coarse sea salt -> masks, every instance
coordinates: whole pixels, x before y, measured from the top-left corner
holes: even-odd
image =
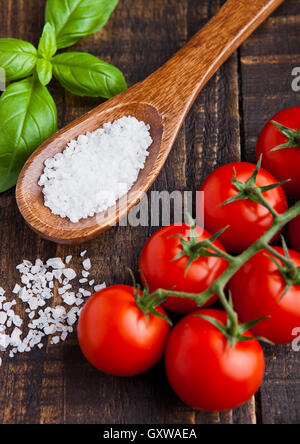
[[[25,260],[16,267],[20,274],[21,285],[17,282],[13,288],[9,301],[9,294],[0,286],[0,352],[6,352],[11,359],[18,353],[28,352],[35,347],[43,348],[43,338],[50,336],[50,344],[57,344],[61,341],[65,341],[68,335],[73,332],[73,326],[76,322],[80,314],[82,305],[87,297],[91,296],[91,292],[81,288],[73,290],[73,285],[78,288],[80,280],[75,271],[68,265],[73,257],[68,256],[64,262],[61,258],[52,258],[47,260],[45,264],[38,258],[35,263]],[[91,261],[87,258],[85,263],[91,268]],[[59,305],[53,306],[54,295]],[[85,272],[83,263],[81,272]],[[55,296],[54,288],[58,288]],[[2,363],[2,357],[0,357],[0,367]],[[105,283],[100,285],[105,288]]]
[[[149,154],[148,149],[153,141],[150,134],[150,126],[131,116],[125,116],[114,122],[105,123],[102,128],[79,136],[77,140],[72,140],[64,151],[45,161],[45,168],[38,183],[43,188],[44,200],[44,205],[50,209],[52,213],[58,215],[63,218],[67,217],[74,223],[106,210],[115,204],[118,199],[126,195],[136,181],[140,170],[144,168],[146,159]]]

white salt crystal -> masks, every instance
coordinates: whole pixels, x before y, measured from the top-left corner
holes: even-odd
[[[86,255],[87,251],[88,250],[85,250],[81,252],[80,255],[82,257],[84,257]]]
[[[106,284],[104,283],[102,284],[101,284],[94,286],[94,291],[97,292],[98,292],[106,288]]]
[[[23,324],[23,320],[17,315],[15,315],[12,320],[12,321],[15,326],[19,327]]]
[[[70,255],[68,255],[65,260],[65,262],[67,265],[71,262],[72,258],[72,256]]]
[[[133,117],[125,116],[112,123],[107,123],[94,132],[79,136],[78,139],[70,142],[64,152],[45,161],[45,168],[39,180],[39,185],[43,187],[44,201],[45,206],[49,207],[53,214],[57,214],[63,217],[68,217],[71,221],[75,222],[101,212],[114,205],[117,200],[128,192],[136,181],[139,173],[144,166],[146,159],[149,154],[148,149],[152,143],[149,126]]]
[[[68,333],[67,332],[63,332],[61,335],[61,340],[64,341],[65,341],[68,335]]]
[[[22,331],[18,328],[16,326],[12,333],[10,339],[11,344],[17,346],[21,343],[20,337],[22,333]]]
[[[25,323],[22,317],[16,314],[13,308],[17,303],[15,299],[7,301],[4,295],[6,291],[0,287],[0,351],[7,351],[12,358],[18,353],[28,352],[36,346],[40,349],[44,346],[41,342],[44,336],[53,335],[49,343],[55,344],[66,339],[69,333],[73,332],[73,326],[76,322],[81,312],[79,306],[84,303],[84,297],[89,297],[92,293],[81,288],[77,294],[71,291],[72,286],[68,281],[76,278],[76,272],[72,269],[65,266],[61,258],[52,258],[47,261],[46,265],[38,258],[33,266],[30,261],[25,260],[16,267],[20,274],[20,279],[24,286],[16,284],[13,291],[17,296],[19,303],[26,304],[27,308],[23,307],[24,313],[28,315],[24,329],[24,336],[20,327]],[[49,299],[53,298],[54,279],[58,280],[60,284],[58,291],[64,303],[71,307],[67,313],[65,306],[58,305],[53,308],[49,306],[44,307]],[[82,264],[83,268],[91,269],[91,263],[90,259],[85,259]],[[89,271],[82,269],[83,281],[88,282]],[[6,334],[6,328],[14,327],[12,333]],[[94,284],[94,280],[90,280],[90,285]],[[71,260],[71,255],[66,262]],[[53,268],[50,272],[49,267]]]
[[[2,311],[0,313],[0,324],[5,324],[7,319],[7,313]]]
[[[20,285],[16,284],[13,290],[11,291],[15,294],[18,294],[21,289]]]
[[[76,299],[75,294],[73,293],[65,293],[62,297],[64,302],[68,305],[73,305],[75,303]]]
[[[28,304],[31,310],[36,310],[38,307],[38,299],[34,297],[32,297],[28,302]]]
[[[45,275],[45,277],[49,282],[53,280],[53,273],[49,272],[48,271]]]
[[[79,306],[85,301],[81,298],[77,298],[76,301],[76,305]]]
[[[63,270],[53,270],[53,274],[54,278],[58,280],[59,281],[61,281],[62,271]]]
[[[48,267],[52,267],[54,269],[61,269],[65,268],[65,264],[63,262],[61,258],[52,258],[47,260],[46,264]]]
[[[87,271],[91,269],[91,263],[90,259],[87,259],[82,262],[83,268]]]
[[[63,273],[65,277],[69,280],[73,280],[76,276],[76,272],[72,269],[71,268],[67,268],[63,270]]]
[[[7,335],[2,333],[1,335],[0,333],[0,350],[3,351],[7,349],[10,343],[10,337]]]
[[[51,340],[51,344],[58,344],[60,340],[60,337],[58,336],[54,336]]]

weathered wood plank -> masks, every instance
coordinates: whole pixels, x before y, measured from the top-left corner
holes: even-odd
[[[239,104],[238,63],[237,55],[234,55],[218,72],[199,97],[187,119],[187,145],[191,150],[186,174],[190,189],[197,191],[207,175],[217,167],[226,163],[240,160],[241,156]],[[239,423],[256,423],[254,399],[250,401],[247,405],[233,412],[209,415],[196,412],[196,423],[222,423],[226,424]],[[224,2],[220,1],[210,2],[198,2],[196,6],[194,1],[190,1],[188,18],[189,28],[189,37],[191,37],[209,17],[213,16]]]
[[[300,6],[298,1],[287,0],[264,25],[259,28],[255,33],[242,47],[240,51],[241,59],[241,100],[243,115],[243,140],[245,160],[255,162],[255,148],[258,135],[266,121],[279,111],[287,107],[299,105],[299,94],[293,92],[291,85],[292,79],[291,75],[293,67],[299,66],[300,58],[300,51],[298,27],[300,15]],[[281,423],[300,423],[300,402],[299,379],[300,354],[292,351],[290,346],[285,347],[265,347],[266,352],[267,366],[265,380],[260,393],[261,407],[261,421],[266,424]]]
[[[275,351],[267,348],[268,365],[265,385],[258,400],[259,415],[256,415],[254,399],[236,411],[219,414],[208,414],[196,412],[183,404],[174,394],[167,384],[162,363],[142,376],[128,379],[115,378],[100,374],[86,362],[79,349],[75,333],[62,345],[53,346],[9,360],[6,356],[0,371],[0,423],[192,423],[233,423],[278,422],[299,421],[299,399],[294,395],[299,386],[298,371],[300,358],[285,348]],[[236,54],[222,67],[197,100],[178,138],[167,163],[152,190],[197,190],[203,180],[216,166],[239,159],[241,155],[240,142],[242,138],[247,160],[252,158],[256,138],[262,124],[279,107],[291,104],[296,98],[289,87],[290,73],[285,71],[291,60],[296,62],[299,49],[297,34],[300,10],[298,0],[287,0],[287,5],[279,9],[265,26],[248,40],[241,51],[241,62]],[[90,52],[122,68],[130,85],[144,78],[164,62],[215,13],[224,1],[218,0],[158,0],[146,3],[142,0],[122,0],[108,25],[97,34],[80,42],[75,49]],[[8,286],[12,286],[18,276],[14,266],[24,258],[33,259],[39,256],[44,260],[54,255],[63,256],[71,254],[76,258],[83,249],[87,249],[93,265],[93,273],[98,282],[105,280],[108,284],[131,283],[126,267],[131,267],[137,275],[138,256],[146,239],[156,228],[137,228],[123,227],[113,228],[97,239],[79,247],[61,247],[38,239],[25,225],[17,209],[13,190],[0,195],[0,283],[6,281]],[[43,10],[45,2],[41,0],[0,0],[0,37],[13,36],[37,43],[43,24]],[[98,104],[98,100],[75,97],[64,91],[54,80],[50,88],[59,109],[59,127],[64,125]],[[287,397],[292,408],[292,413],[285,406]],[[75,268],[79,271],[79,259],[75,259]],[[239,111],[244,118],[241,125]],[[238,70],[242,76],[238,83]]]

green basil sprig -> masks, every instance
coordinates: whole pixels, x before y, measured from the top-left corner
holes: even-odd
[[[28,76],[32,74],[36,64],[37,58],[37,51],[35,47],[30,43],[25,41],[12,38],[2,38],[0,41],[0,67],[4,69],[6,73],[6,79],[8,82],[18,80]]]
[[[6,191],[16,184],[18,176],[26,160],[39,145],[57,130],[57,112],[55,103],[46,86],[51,80],[53,75],[71,93],[81,96],[111,98],[127,88],[126,82],[120,70],[90,54],[77,52],[63,53],[56,55],[57,50],[71,45],[81,38],[97,31],[105,25],[119,0],[47,0],[46,9],[46,21],[37,50],[31,43],[11,38],[0,39],[0,67],[5,70],[7,82],[19,81],[9,85],[0,98],[0,192]]]
[[[56,37],[55,29],[50,23],[46,23],[44,27],[42,35],[39,42],[38,49],[38,56],[43,58],[46,59],[51,59],[51,57],[55,54],[57,50]]]
[[[37,147],[57,130],[57,112],[55,104],[52,97],[46,88],[41,84],[36,76],[32,76],[19,82],[13,83],[7,87],[6,91],[2,94],[0,102],[0,190],[4,191],[15,185],[20,171],[24,163],[34,150]]]
[[[78,52],[71,52],[57,55],[53,59],[53,71],[54,75],[64,88],[76,95],[83,96],[99,97],[99,93],[104,98],[111,98],[126,89],[126,82],[120,71],[115,67],[98,59],[98,58],[90,54]]]
[[[57,45],[58,49],[68,47],[74,44],[81,38],[99,31],[107,22],[111,14],[117,5],[119,0],[70,0],[66,1],[58,0],[48,0],[46,6],[45,20],[54,26],[56,31]]]

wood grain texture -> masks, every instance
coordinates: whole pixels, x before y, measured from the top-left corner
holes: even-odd
[[[300,66],[300,50],[298,24],[300,13],[300,7],[299,2],[290,0],[286,2],[243,46],[240,51],[241,89],[241,105],[244,124],[243,133],[244,159],[250,161],[255,161],[255,148],[258,135],[267,120],[282,109],[299,105],[299,93],[292,92],[292,71],[294,67]],[[293,352],[290,346],[265,347],[267,359],[267,367],[265,379],[260,395],[261,406],[260,421],[267,424],[288,423],[297,424],[300,420],[300,381],[299,377],[300,359],[300,353]]]
[[[16,196],[19,209],[27,223],[35,232],[44,238],[58,243],[67,244],[81,243],[95,237],[117,223],[139,202],[158,176],[172,148],[179,131],[187,114],[199,93],[217,70],[246,38],[281,4],[283,0],[252,0],[250,4],[247,0],[239,0],[239,8],[235,0],[228,0],[210,21],[191,38],[189,42],[164,65],[144,80],[76,120],[44,142],[32,155],[25,165],[20,175],[16,189]],[[53,214],[44,204],[44,197],[38,183],[46,160],[63,151],[68,143],[84,133],[94,131],[108,121],[114,121],[125,115],[132,116],[151,125],[151,135],[153,140],[145,166],[141,171],[137,180],[126,196],[117,201],[115,205],[104,212],[75,223]]]
[[[209,424],[300,423],[299,374],[300,356],[287,347],[274,348],[266,347],[267,369],[265,381],[259,394],[246,405],[234,411],[220,414],[208,414],[196,412],[186,406],[173,394],[166,381],[162,363],[142,376],[124,380],[99,374],[81,356],[75,334],[62,345],[49,346],[45,349],[16,357],[12,360],[6,357],[0,370],[0,423],[80,423]],[[284,106],[296,105],[299,96],[291,90],[291,65],[289,55],[300,62],[297,19],[300,15],[299,0],[287,0],[284,4],[250,37],[209,82],[193,106],[164,167],[150,191],[197,190],[203,180],[215,167],[240,158],[252,160],[256,138],[265,120]],[[76,50],[90,51],[106,61],[114,63],[123,70],[130,85],[142,80],[164,63],[213,16],[224,2],[220,0],[154,0],[147,2],[147,8],[144,0],[122,0],[107,26],[96,35],[83,40],[76,46]],[[99,282],[105,280],[108,284],[131,283],[125,267],[131,267],[137,275],[138,256],[146,239],[156,228],[114,227],[98,238],[81,246],[59,246],[40,239],[27,227],[19,214],[12,190],[0,195],[0,285],[12,288],[18,276],[15,266],[24,258],[30,259],[72,255],[77,259],[82,249],[87,249],[92,262],[93,275]],[[11,36],[37,42],[42,28],[44,0],[0,0],[0,37]],[[61,128],[98,105],[98,100],[75,97],[66,92],[54,81],[51,86],[59,112],[59,124]],[[273,57],[277,57],[279,62],[265,63]],[[257,58],[256,63],[243,63],[252,59]],[[79,258],[74,267],[79,270]]]

